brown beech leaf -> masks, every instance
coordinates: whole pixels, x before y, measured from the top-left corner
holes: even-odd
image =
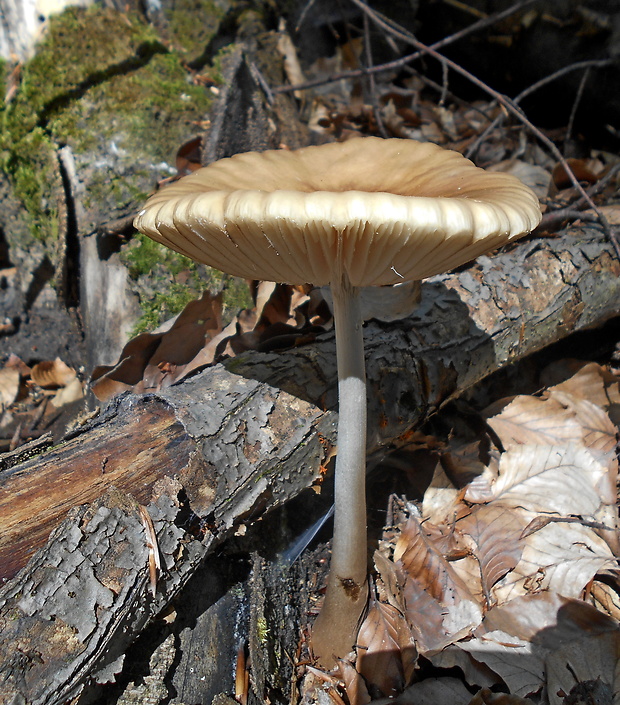
[[[461,679],[446,677],[428,678],[407,688],[403,693],[391,702],[395,705],[468,705],[471,700],[471,694]]]
[[[474,687],[493,687],[501,684],[502,680],[497,674],[484,664],[476,660],[468,653],[460,648],[459,642],[448,646],[440,652],[427,655],[427,657],[435,667],[447,669],[456,667],[459,668],[467,685]]]
[[[174,322],[172,326],[162,337],[160,343],[150,359],[144,371],[142,380],[145,390],[156,389],[172,384],[179,378],[185,367],[200,351],[211,338],[221,331],[222,294],[212,295],[206,290],[200,299],[189,302]]]
[[[19,372],[22,377],[26,378],[30,377],[31,373],[31,369],[23,360],[13,353],[11,353],[8,358],[3,368],[10,369],[15,369]]]
[[[454,520],[459,507],[462,506],[459,500],[459,491],[447,476],[441,464],[439,461],[436,465],[431,483],[424,494],[422,506],[422,515],[434,524],[438,524]]]
[[[500,605],[521,595],[537,593],[544,590],[554,591],[564,596],[578,598],[584,589],[598,572],[607,569],[615,569],[617,562],[607,543],[592,530],[579,524],[552,523],[545,526],[525,539],[521,558],[516,567],[493,588],[492,594]]]
[[[442,465],[455,485],[460,488],[483,476],[489,477],[497,471],[497,457],[496,453],[481,452],[483,441],[477,440],[469,443],[461,444],[452,443],[447,452],[442,453],[441,458]]]
[[[580,428],[572,412],[557,401],[529,396],[517,396],[498,414],[488,419],[489,424],[497,434],[506,450],[515,445],[550,445],[573,442],[580,437]]]
[[[34,383],[43,388],[56,388],[65,386],[75,379],[76,375],[75,370],[67,366],[59,357],[52,361],[43,361],[33,366],[31,370],[31,378]]]
[[[0,369],[0,410],[12,404],[17,399],[20,383],[20,374],[17,368],[6,368]]]
[[[51,403],[54,407],[58,408],[79,400],[84,396],[82,383],[76,376],[73,380],[59,390],[51,399]]]
[[[534,642],[545,648],[552,649],[576,637],[588,637],[615,631],[619,628],[616,621],[598,610],[593,606],[581,600],[564,597],[553,591],[545,591],[537,594],[518,597],[504,605],[493,608],[487,613],[477,634],[483,634],[489,631],[502,631],[527,641]]]
[[[576,398],[586,400],[600,407],[609,413],[613,423],[620,423],[620,381],[617,376],[597,363],[585,363],[579,360],[563,360],[544,370],[541,376],[548,380],[546,384],[551,387],[548,392],[560,391],[571,395]],[[558,378],[565,380],[558,382]]]
[[[513,693],[522,694],[532,686],[524,681],[521,687],[518,681],[525,676],[524,670],[532,674],[543,673],[550,702],[559,705],[564,701],[561,692],[568,694],[578,683],[597,679],[612,684],[619,653],[619,633],[617,622],[583,601],[565,598],[553,592],[542,593],[521,597],[488,612],[474,639],[458,645],[489,666],[503,678]],[[528,654],[522,654],[518,660],[509,661],[506,649],[500,645],[509,643],[511,638],[521,641]]]
[[[369,611],[361,626],[357,639],[358,652],[357,669],[367,682],[380,690],[385,696],[392,697],[398,694],[406,683],[405,677],[404,660],[409,667],[413,659],[415,665],[416,649],[411,632],[401,612],[389,604],[382,603],[371,597]]]
[[[581,399],[570,394],[559,390],[550,390],[550,398],[557,401],[574,414],[575,419],[582,431],[582,442],[584,446],[592,450],[597,450],[610,455],[615,452],[617,430],[606,412],[598,405],[586,399]]]
[[[598,173],[599,165],[592,160],[573,158],[568,158],[566,161],[574,175],[578,181],[585,181],[591,184],[596,183],[601,175]],[[554,167],[552,173],[553,182],[558,189],[570,188],[573,184],[563,164],[558,162]]]
[[[590,587],[590,598],[592,602],[600,612],[612,617],[618,623],[620,623],[620,587],[617,576],[613,585],[595,580]]]
[[[470,701],[468,705],[531,705],[532,701],[531,699],[522,698],[516,695],[505,693],[497,693],[483,687],[480,692],[475,695]]]
[[[485,595],[489,598],[491,588],[502,578],[515,568],[521,557],[523,546],[521,539],[521,534],[528,521],[521,509],[508,509],[500,505],[491,504],[477,507],[471,514],[458,522],[457,526],[458,530],[472,537],[476,545],[476,556],[479,561]]]
[[[415,636],[421,652],[439,649],[466,635],[478,625],[482,618],[481,608],[466,584],[443,554],[441,546],[446,544],[445,537],[439,530],[428,522],[421,524],[414,517],[410,517],[399,538],[394,557],[401,575],[402,594],[405,608],[405,616]]]
[[[146,333],[140,335],[128,342],[122,350],[119,362],[114,366],[98,366],[93,371],[91,379],[91,388],[96,397],[101,401],[106,401],[115,395],[132,388],[141,381],[147,362],[152,356],[163,337],[163,333],[155,334]]]
[[[617,694],[620,683],[619,663],[620,651],[620,632],[613,620],[606,618],[606,625],[601,624],[603,615],[597,615],[595,608],[582,602],[573,601],[560,609],[556,626],[550,630],[540,632],[535,638],[534,642],[548,652],[546,657],[547,687],[550,705],[561,705],[568,702],[578,703],[603,702],[612,702],[612,694]],[[562,698],[563,693],[574,696],[572,700]]]
[[[366,705],[372,701],[363,678],[360,674],[350,662],[342,659],[338,659],[338,667],[340,678],[344,684],[346,694],[350,705]]]
[[[601,505],[601,497],[595,488],[607,471],[606,466],[587,450],[579,446],[569,444],[562,446],[515,446],[501,456],[499,475],[493,487],[495,501],[507,507],[522,507],[532,512],[551,512],[563,515],[593,515]]]
[[[544,661],[542,656],[537,653],[532,644],[528,641],[498,630],[486,633],[468,641],[459,642],[457,646],[470,654],[474,659],[483,664],[499,675],[508,687],[509,691],[516,696],[524,696],[538,692],[544,686]]]

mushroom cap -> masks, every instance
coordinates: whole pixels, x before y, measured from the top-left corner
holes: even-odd
[[[240,277],[296,284],[308,282],[322,286],[347,275],[353,286],[386,285],[408,280],[417,280],[448,271],[534,229],[541,217],[537,197],[513,175],[485,172],[459,153],[429,143],[369,137],[290,151],[278,150],[245,153],[222,159],[162,189],[150,198],[135,220],[135,227],[155,240],[195,260]]]

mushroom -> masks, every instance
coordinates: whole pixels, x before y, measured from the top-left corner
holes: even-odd
[[[459,154],[430,143],[370,137],[288,151],[249,152],[222,159],[178,181],[152,196],[134,221],[137,230],[195,260],[240,277],[295,284],[329,285],[332,293],[338,368],[339,412],[335,488],[335,516],[330,572],[324,605],[313,627],[312,646],[322,665],[331,665],[334,656],[343,657],[352,649],[367,598],[367,568],[365,478],[366,442],[366,390],[362,322],[359,301],[360,287],[417,280],[448,271],[531,231],[541,221],[536,195],[512,175],[486,172]]]

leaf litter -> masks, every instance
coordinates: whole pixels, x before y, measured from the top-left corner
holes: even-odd
[[[31,366],[12,353],[0,370],[0,451],[13,451],[27,441],[36,439],[49,431],[58,437],[65,433],[67,424],[74,418],[77,404],[81,402],[84,396],[85,383],[76,370],[70,367],[59,358],[41,361]]]
[[[537,396],[520,395],[492,405],[483,413],[490,435],[473,443],[454,435],[447,444],[430,441],[438,456],[434,476],[420,504],[395,499],[401,519],[397,531],[386,530],[375,556],[375,580],[368,611],[360,630],[355,659],[332,674],[324,674],[331,689],[346,695],[351,704],[372,702],[494,704],[502,705],[600,703],[617,703],[620,690],[620,588],[618,568],[618,546],[616,429],[608,414],[616,414],[620,390],[617,376],[596,363],[561,361],[543,373],[552,384]]]

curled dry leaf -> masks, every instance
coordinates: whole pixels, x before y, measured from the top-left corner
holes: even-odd
[[[51,398],[51,403],[54,407],[58,408],[79,400],[83,398],[84,395],[82,382],[76,377],[65,386],[58,390],[58,392]]]
[[[559,391],[568,394],[577,399],[583,399],[595,404],[608,412],[613,423],[617,424],[620,420],[620,384],[617,376],[597,363],[585,363],[580,360],[565,360],[548,367],[544,370],[541,376],[546,382],[548,386],[552,385],[548,393]]]
[[[414,517],[410,517],[398,541],[394,556],[400,576],[405,616],[416,638],[420,653],[440,649],[470,633],[482,621],[482,609],[466,584],[443,554],[441,544],[445,544],[445,537],[441,536],[439,530],[428,522],[422,525]]]
[[[617,562],[607,543],[591,529],[577,524],[564,524],[552,523],[529,536],[525,540],[521,559],[515,568],[494,587],[493,594],[498,604],[503,604],[521,595],[538,593],[544,590],[551,590],[567,597],[580,598],[583,591],[597,573],[605,569],[615,569]]]
[[[366,705],[372,701],[363,678],[360,674],[350,662],[339,658],[338,663],[339,676],[344,684],[345,691],[350,705]]]
[[[492,416],[488,421],[506,449],[516,445],[550,445],[570,442],[581,436],[581,429],[572,412],[557,401],[528,396],[517,396],[497,415]]]
[[[378,688],[385,696],[392,697],[398,694],[412,675],[417,656],[413,636],[401,612],[389,604],[382,603],[371,596],[369,611],[360,629],[357,639],[358,653],[357,670],[365,678],[366,682]]]
[[[531,705],[532,701],[531,699],[522,698],[516,695],[504,693],[497,693],[483,687],[483,689],[473,697],[469,703],[469,705]]]
[[[508,511],[502,506],[491,504],[476,507],[471,514],[458,522],[459,531],[472,537],[476,547],[476,556],[479,562],[484,594],[488,604],[491,602],[491,588],[501,579],[516,567],[521,557],[523,546],[521,535],[528,520],[523,511],[518,508],[513,511]]]
[[[453,521],[461,505],[459,501],[459,491],[447,476],[440,462],[437,462],[431,483],[424,494],[422,506],[422,515],[434,524]]]
[[[601,504],[601,498],[596,488],[602,477],[607,471],[607,466],[584,448],[572,444],[564,446],[516,446],[501,456],[499,476],[493,486],[494,497],[493,501],[505,507],[521,507],[533,512],[552,512],[562,515],[579,515],[592,516]]]
[[[508,604],[489,610],[474,639],[456,645],[496,672],[515,695],[525,695],[535,692],[545,684],[550,702],[558,705],[563,702],[561,692],[568,693],[577,681],[588,680],[587,674],[613,680],[613,668],[617,662],[619,632],[616,622],[582,601],[563,598],[552,591],[517,598]]]
[[[31,372],[31,378],[34,383],[43,388],[57,388],[66,386],[76,378],[76,373],[74,369],[67,366],[59,357],[52,361],[43,361],[33,366]]]
[[[462,642],[457,645],[468,653],[476,660],[484,664],[500,676],[512,694],[519,696],[525,696],[536,693],[543,688],[545,677],[544,660],[536,651],[531,642],[501,631],[497,630],[466,642]]]
[[[424,680],[409,687],[397,699],[389,700],[390,704],[399,705],[437,705],[445,703],[452,705],[468,705],[471,700],[471,694],[462,681],[456,678],[443,677]]]
[[[331,317],[325,302],[306,286],[292,286],[255,281],[252,285],[257,310],[243,310],[226,328],[222,329],[221,318],[222,307],[221,295],[214,296],[207,292],[198,300],[190,302],[167,330],[138,336],[126,345],[117,364],[113,366],[100,366],[94,370],[91,380],[91,388],[99,400],[106,401],[116,394],[129,390],[137,393],[156,390],[179,381],[198,368],[213,363],[222,356],[233,356],[249,349],[267,350],[293,346],[317,331],[309,325],[310,319],[322,324]]]
[[[0,369],[0,410],[11,405],[17,398],[19,392],[20,380],[20,372],[15,368],[6,368]]]

